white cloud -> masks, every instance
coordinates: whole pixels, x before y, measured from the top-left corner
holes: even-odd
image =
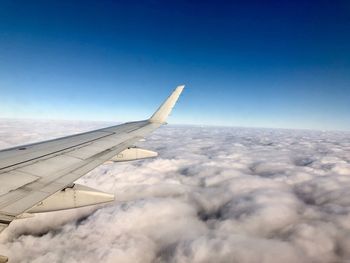
[[[7,255],[15,262],[177,262],[338,262],[350,260],[350,133],[258,129],[179,127],[166,126],[155,132],[142,146],[159,152],[160,156],[156,159],[126,163],[102,165],[78,181],[83,184],[116,194],[116,201],[110,205],[57,212],[37,215],[33,218],[16,221],[0,235],[0,253]],[[0,123],[1,137],[0,146],[5,147],[30,141],[101,127],[104,123],[39,122],[4,120]]]

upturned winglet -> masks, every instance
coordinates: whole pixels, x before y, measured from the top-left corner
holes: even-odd
[[[172,93],[163,103],[158,109],[151,117],[149,120],[150,122],[157,123],[162,123],[160,124],[166,123],[166,121],[167,117],[168,117],[177,101],[185,86],[186,85],[181,85],[177,87]]]

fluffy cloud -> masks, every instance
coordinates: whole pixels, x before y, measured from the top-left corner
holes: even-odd
[[[15,262],[198,262],[344,262],[350,260],[350,133],[334,132],[225,128],[181,127],[168,126],[160,129],[139,145],[159,152],[160,156],[156,159],[124,163],[102,165],[82,178],[77,182],[116,194],[116,201],[109,205],[35,215],[36,217],[14,221],[0,236],[0,253],[7,255]],[[38,122],[3,120],[0,125],[1,135],[0,147],[6,147],[30,141],[101,127],[104,123]]]

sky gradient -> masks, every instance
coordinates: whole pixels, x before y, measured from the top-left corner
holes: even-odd
[[[171,119],[171,123],[263,127],[350,130],[350,1],[130,1],[19,1],[0,1],[0,117],[121,121],[141,119],[149,116],[174,87],[180,84],[186,84],[186,89]]]

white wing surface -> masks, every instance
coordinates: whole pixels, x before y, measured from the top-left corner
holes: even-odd
[[[150,119],[141,121],[127,123],[75,135],[3,150],[0,151],[0,231],[6,227],[12,220],[36,206],[45,200],[48,200],[64,189],[69,189],[76,180],[106,161],[110,160],[117,156],[163,124],[166,120],[184,87],[179,85],[169,97],[153,115]],[[87,187],[81,188],[86,192]]]

